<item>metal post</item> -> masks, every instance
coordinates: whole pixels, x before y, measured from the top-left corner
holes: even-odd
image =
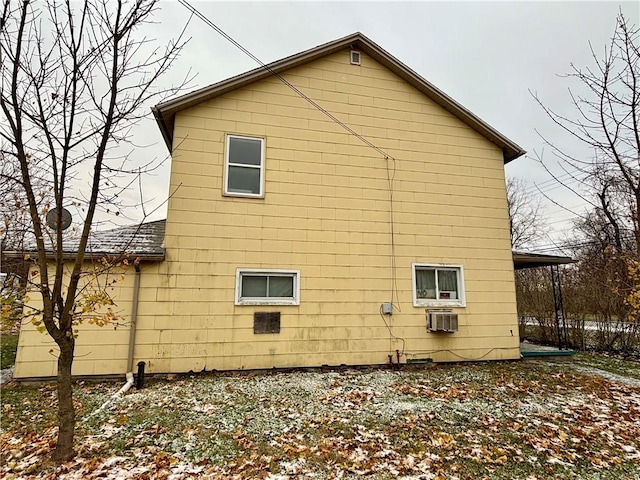
[[[568,349],[567,327],[564,309],[559,265],[550,265],[552,286],[556,323],[556,327],[558,342],[558,348],[561,350]]]

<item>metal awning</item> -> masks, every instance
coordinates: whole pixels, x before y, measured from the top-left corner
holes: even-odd
[[[517,251],[513,251],[512,253],[515,270],[530,268],[569,264],[571,263],[575,263],[578,261],[570,257],[533,253]]]
[[[558,341],[558,350],[563,351],[568,351],[568,343],[566,319],[563,298],[560,265],[575,263],[578,261],[570,257],[523,252],[512,251],[514,266],[514,270],[542,267],[550,267],[550,272],[555,314],[555,319]]]

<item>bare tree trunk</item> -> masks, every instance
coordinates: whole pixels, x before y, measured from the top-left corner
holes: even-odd
[[[19,186],[19,198],[25,198],[29,216],[28,231],[32,233],[36,244],[38,275],[32,280],[35,288],[40,290],[43,305],[34,310],[60,349],[58,361],[58,442],[52,458],[59,462],[73,458],[75,417],[71,374],[75,347],[74,326],[82,321],[74,312],[76,304],[85,300],[83,313],[89,316],[108,304],[101,295],[90,301],[80,281],[84,273],[97,275],[94,268],[85,272],[85,254],[96,211],[105,203],[116,210],[124,205],[119,196],[131,183],[121,187],[116,184],[129,175],[138,176],[153,169],[147,165],[141,170],[121,145],[127,143],[130,129],[147,114],[149,101],[165,94],[178,92],[185,84],[163,90],[155,88],[154,83],[168,70],[186,42],[180,37],[163,48],[152,47],[149,40],[138,32],[140,27],[150,22],[159,0],[114,1],[92,0],[81,2],[47,0],[42,2],[27,0],[13,2],[5,0],[0,16],[0,164],[8,160],[16,163],[14,185]],[[81,232],[70,277],[65,274],[68,260],[63,252],[62,211],[69,206],[77,208],[82,219],[78,227]],[[47,231],[43,217],[53,205],[56,209],[55,227]],[[51,205],[40,205],[39,184],[51,195]],[[87,187],[72,181],[92,170]],[[103,258],[105,271],[114,266]],[[2,169],[0,176],[3,180],[6,172]]]
[[[58,401],[58,425],[59,429],[58,434],[57,444],[52,456],[55,461],[66,461],[71,459],[75,456],[74,445],[75,412],[72,395],[72,378],[71,373],[74,354],[75,340],[69,330],[66,335],[62,335],[59,341],[57,341],[60,348],[60,355],[58,359],[57,387]]]
[[[640,255],[640,189],[638,189],[634,192],[635,194],[635,205],[633,206],[635,210],[633,213],[635,214],[634,223],[634,232],[636,247],[636,256]],[[640,150],[639,152],[639,162],[640,160]]]

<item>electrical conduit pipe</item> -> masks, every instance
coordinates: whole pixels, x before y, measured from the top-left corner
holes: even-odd
[[[127,364],[126,383],[120,390],[113,395],[97,409],[87,416],[85,420],[98,413],[108,406],[111,402],[129,390],[134,385],[133,362],[133,353],[135,342],[135,329],[136,325],[139,293],[140,277],[140,269],[139,262],[137,259],[134,264],[135,270],[134,284],[132,304],[131,319]]]
[[[133,355],[134,351],[137,317],[139,294],[140,278],[141,272],[138,258],[134,263],[135,272],[133,294],[131,315],[130,318],[131,326],[130,324],[129,341],[127,364],[127,372],[133,373]]]

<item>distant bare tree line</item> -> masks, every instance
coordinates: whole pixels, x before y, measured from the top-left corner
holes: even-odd
[[[593,152],[587,159],[572,153],[562,145],[546,142],[564,171],[563,175],[552,175],[557,182],[584,200],[588,206],[587,211],[574,222],[574,237],[567,249],[578,262],[565,268],[563,278],[564,302],[568,317],[597,323],[615,333],[598,344],[600,348],[631,348],[628,341],[612,340],[620,331],[609,326],[629,322],[630,338],[636,338],[640,319],[640,164],[640,31],[620,13],[617,18],[615,31],[603,54],[599,55],[592,47],[593,66],[584,68],[575,67],[564,77],[574,83],[569,92],[574,109],[573,116],[559,115],[535,94],[535,98],[555,124]],[[542,322],[554,316],[549,272],[522,271],[517,273],[517,296],[520,315],[535,318]]]

